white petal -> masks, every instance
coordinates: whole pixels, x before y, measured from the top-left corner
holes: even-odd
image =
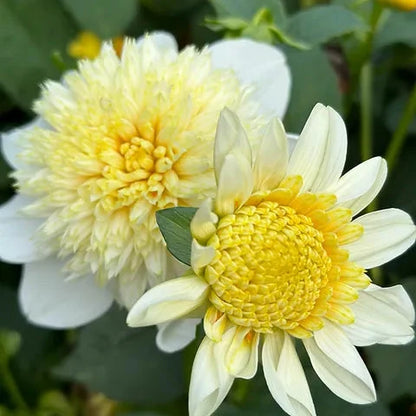
[[[402,210],[391,208],[377,211],[366,214],[354,220],[353,223],[361,224],[364,228],[364,233],[360,239],[342,247],[350,252],[350,260],[365,268],[370,268],[379,266],[389,261],[403,253],[414,243],[416,235],[416,228],[410,216]]]
[[[252,192],[253,186],[253,176],[251,166],[243,159],[239,159],[233,155],[227,155],[224,162],[220,175],[218,183],[217,195],[215,202],[215,212],[221,217],[225,215],[230,214],[238,207],[246,201]]]
[[[220,341],[228,345],[225,356],[225,364],[228,372],[235,377],[247,379],[253,378],[257,371],[258,361],[258,350],[260,337],[258,333],[253,333],[251,339],[247,339],[247,335],[250,331],[250,328],[240,327],[233,327],[223,334],[222,341]]]
[[[321,163],[321,166],[311,188],[312,192],[324,191],[335,184],[339,180],[345,164],[347,148],[347,133],[345,123],[339,114],[330,107],[327,107],[329,119],[328,134],[325,148]]]
[[[263,369],[267,385],[273,397],[283,410],[292,416],[310,416],[316,414],[307,381],[301,364],[295,348],[289,335],[280,331],[265,336],[262,354]]]
[[[266,132],[261,141],[255,161],[253,170],[255,190],[269,190],[274,189],[283,178],[285,176],[288,162],[288,142],[283,125],[279,119],[274,118],[270,123]]]
[[[46,123],[40,118],[37,118],[32,121],[20,127],[1,134],[1,144],[2,152],[6,160],[12,168],[20,168],[26,164],[18,157],[22,150],[20,143],[21,138],[24,133],[29,130],[36,127],[45,127]]]
[[[287,171],[287,175],[301,175],[303,178],[303,184],[302,191],[307,191],[312,188],[319,174],[324,159],[327,146],[330,119],[329,114],[329,110],[321,104],[316,104],[311,113],[300,135],[295,148],[290,158]]]
[[[192,242],[191,255],[191,263],[193,270],[197,271],[201,268],[205,267],[207,265],[212,261],[215,256],[215,251],[214,247],[210,246],[206,246],[200,245],[194,238]]]
[[[191,221],[190,227],[192,236],[196,238],[200,242],[205,242],[215,233],[216,229],[216,225],[218,221],[218,218],[216,214],[212,212],[212,199],[206,199],[199,207]]]
[[[180,317],[197,308],[205,299],[209,287],[206,282],[194,275],[189,275],[166,281],[156,286],[145,293],[136,303],[129,312],[127,319],[127,324],[134,327],[141,326],[146,326],[163,323]]]
[[[130,309],[144,293],[148,284],[149,279],[154,278],[147,271],[145,266],[143,264],[140,268],[130,275],[124,274],[117,277],[114,282],[113,289],[114,296],[117,302],[122,305],[128,309]]]
[[[299,134],[287,133],[288,145],[289,156],[291,156],[297,144],[299,138]]]
[[[252,158],[251,153],[251,148],[245,131],[237,115],[227,108],[224,108],[220,114],[217,126],[214,147],[214,166],[217,183],[221,172],[226,156],[232,154],[239,158],[244,158],[251,167]]]
[[[32,201],[30,199],[17,194],[0,207],[0,259],[6,262],[19,264],[39,260],[48,256],[51,253],[42,250],[33,238],[34,234],[44,221],[42,219],[26,217],[18,212]]]
[[[142,36],[137,39],[137,46],[141,46],[146,37],[149,37],[156,46],[160,49],[166,50],[170,50],[176,52],[178,51],[177,43],[174,37],[170,33],[162,31],[154,31],[147,35]]]
[[[189,393],[189,416],[209,416],[216,410],[225,398],[232,385],[234,378],[226,372],[224,364],[224,343],[215,343],[205,336],[196,354],[192,369]]]
[[[337,203],[352,210],[352,214],[355,215],[363,209],[377,196],[383,185],[387,176],[387,163],[383,158],[375,157],[360,164],[349,171],[339,179],[338,183],[334,186],[332,191],[337,197]]]
[[[62,270],[64,263],[52,257],[42,261],[26,264],[23,270],[23,275],[19,290],[19,301],[22,309],[28,320],[35,324],[51,328],[71,328],[83,325],[97,318],[106,312],[111,306],[113,298],[108,289],[98,286],[92,275],[66,281]]]
[[[202,321],[199,319],[179,319],[181,320],[172,321],[158,325],[158,332],[156,338],[156,343],[159,349],[168,353],[172,353],[180,350],[184,348],[195,339],[196,326]]]
[[[401,285],[388,288],[382,288],[372,284],[366,291],[360,291],[360,295],[358,300],[350,306],[354,313],[355,317],[355,322],[351,325],[345,326],[344,330],[354,345],[361,346],[371,345],[376,343],[387,344],[395,344],[397,345],[409,343],[414,337],[414,332],[411,326],[414,322],[415,314],[414,308],[411,299]]]
[[[213,43],[210,47],[212,54],[212,63],[215,68],[230,68],[235,71],[240,81],[244,84],[250,84],[254,86],[254,98],[260,103],[262,112],[265,116],[277,116],[283,119],[289,100],[291,85],[291,77],[285,56],[278,48],[261,43],[246,39],[238,39],[234,40],[224,40]]]
[[[324,327],[320,330],[315,332],[313,338],[304,339],[303,341],[311,361],[313,367],[316,373],[331,391],[343,399],[351,403],[362,404],[370,403],[376,401],[376,395],[373,382],[364,362],[355,348],[341,329],[336,325],[326,320]]]

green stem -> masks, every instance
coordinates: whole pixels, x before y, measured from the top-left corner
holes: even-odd
[[[401,118],[399,122],[398,126],[394,133],[387,150],[386,155],[386,160],[388,164],[389,170],[392,171],[396,165],[398,161],[399,157],[407,136],[408,129],[414,118],[416,111],[416,82],[408,100]]]
[[[361,150],[361,157],[363,161],[371,158],[372,154],[372,65],[370,61],[367,61],[363,66],[361,70],[360,95],[361,101]]]
[[[28,411],[29,409],[25,401],[11,372],[8,364],[8,360],[5,353],[0,346],[0,380],[10,397],[10,398],[17,409],[25,411]]]

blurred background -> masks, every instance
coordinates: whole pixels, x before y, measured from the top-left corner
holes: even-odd
[[[46,78],[59,79],[63,71],[76,67],[78,59],[93,59],[98,53],[102,40],[112,40],[115,48],[121,51],[124,36],[136,37],[154,30],[164,30],[173,33],[181,48],[188,44],[204,45],[222,37],[248,37],[277,45],[286,53],[293,79],[290,103],[284,122],[287,131],[299,132],[314,104],[320,102],[333,107],[343,115],[349,132],[348,168],[376,154],[387,158],[390,173],[386,184],[372,208],[398,207],[416,217],[415,185],[416,181],[416,14],[414,1],[394,0],[382,2],[367,0],[312,1],[278,0],[0,0],[0,133],[33,119],[32,102],[38,97],[40,85]],[[102,318],[78,330],[53,331],[31,326],[20,313],[17,300],[20,266],[0,263],[0,416],[25,415],[48,416],[98,415],[153,416],[187,415],[187,394],[190,371],[198,340],[180,353],[167,355],[156,350],[154,328],[130,329],[124,325],[126,312],[115,307]],[[304,364],[318,413],[322,416],[341,415],[416,415],[416,346],[415,342],[405,346],[375,346],[360,350],[375,380],[379,401],[371,406],[350,405],[335,397],[310,370],[308,361]],[[271,397],[259,370],[259,376],[249,382],[237,379],[226,401],[217,412],[218,416],[278,415],[283,413]],[[400,258],[373,272],[373,281],[384,285],[403,284],[415,303],[416,297],[416,249],[412,248]],[[13,183],[9,176],[10,168],[0,155],[0,202],[6,201],[13,193]]]

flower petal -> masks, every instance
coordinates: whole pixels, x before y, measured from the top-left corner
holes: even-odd
[[[343,175],[333,189],[333,193],[337,196],[337,203],[352,210],[352,214],[355,215],[363,209],[377,196],[383,185],[387,176],[387,163],[382,157],[374,157],[360,164]]]
[[[332,392],[343,399],[352,403],[363,404],[374,402],[376,399],[374,384],[364,362],[355,348],[348,339],[340,327],[326,320],[324,327],[314,333],[314,337],[305,339],[303,341],[315,372]]]
[[[371,345],[376,343],[387,344],[405,344],[411,341],[414,337],[414,332],[411,327],[415,318],[415,311],[411,300],[409,296],[401,285],[394,286],[389,288],[382,288],[372,284],[367,290],[360,291],[360,295],[358,300],[350,306],[355,316],[355,321],[352,325],[345,326],[344,330],[354,345],[361,346]]]
[[[201,321],[201,319],[197,319],[181,319],[164,323],[158,325],[158,332],[156,338],[156,343],[159,349],[168,353],[172,353],[183,349],[195,339],[196,327]]]
[[[207,416],[212,414],[219,406],[225,398],[232,385],[234,378],[226,370],[224,364],[225,343],[215,343],[205,336],[196,354],[192,369],[189,393],[189,416]]]
[[[361,238],[352,243],[342,246],[350,252],[350,260],[365,268],[370,268],[379,266],[402,254],[405,251],[414,243],[416,235],[416,228],[410,216],[402,210],[390,208],[366,214],[354,220],[353,223],[361,224],[364,228],[364,232]]]
[[[216,251],[213,246],[204,246],[198,243],[196,239],[193,239],[192,243],[191,254],[191,264],[194,271],[198,272],[198,270],[206,266],[212,261],[215,256]]]
[[[225,215],[233,213],[235,209],[245,202],[251,194],[253,187],[253,176],[251,166],[243,159],[238,159],[236,156],[228,154],[225,158],[221,172],[219,177],[217,193],[215,204],[215,212],[221,217]]]
[[[220,114],[217,126],[214,147],[214,163],[215,175],[218,183],[219,177],[224,164],[225,159],[227,155],[231,154],[239,158],[244,158],[251,167],[251,160],[252,162],[251,148],[245,131],[237,115],[227,108],[224,108]]]
[[[254,98],[260,103],[262,112],[265,116],[277,116],[282,118],[286,111],[289,100],[291,85],[291,77],[285,56],[279,49],[262,43],[247,39],[237,39],[235,40],[224,40],[215,42],[209,46],[212,54],[212,63],[215,68],[230,68],[235,71],[240,81],[244,84],[250,84],[254,86]]]
[[[18,213],[23,208],[32,200],[17,194],[7,202],[0,206],[0,259],[7,262],[20,264],[39,260],[48,256],[51,252],[42,251],[36,243],[33,237],[35,233],[44,221],[42,219],[26,217]]]
[[[35,119],[21,127],[16,128],[9,131],[1,134],[1,146],[2,152],[6,160],[11,167],[15,168],[19,168],[25,165],[25,164],[19,157],[20,152],[21,154],[22,149],[19,143],[23,134],[29,130],[36,127],[45,127],[46,123],[40,118],[35,118]]]
[[[292,416],[298,416],[302,415],[309,416],[316,414],[307,381],[301,364],[295,348],[289,335],[283,332],[279,331],[272,334],[267,334],[265,337],[262,354],[263,369],[267,385],[273,397],[283,410]]]
[[[325,156],[327,145],[330,120],[329,112],[327,108],[321,104],[316,104],[311,113],[300,135],[297,143],[288,163],[287,175],[301,175],[303,179],[303,184],[302,191],[309,191],[314,185],[315,181],[319,176],[320,172]]]
[[[163,31],[154,31],[149,34],[142,36],[137,39],[137,46],[140,46],[147,37],[151,39],[156,46],[161,49],[170,50],[177,52],[178,48],[177,43],[173,35],[167,32]]]
[[[215,233],[216,229],[216,225],[218,221],[218,218],[216,214],[212,212],[212,199],[206,199],[199,207],[191,221],[190,227],[192,236],[197,239],[200,243],[204,243]]]
[[[209,286],[201,279],[194,275],[189,275],[166,281],[156,286],[145,293],[136,303],[129,312],[127,319],[127,324],[133,327],[154,325],[169,321],[180,317],[195,309],[205,300]]]
[[[26,264],[23,270],[23,275],[19,290],[19,301],[22,309],[28,320],[35,324],[51,328],[71,328],[83,325],[97,318],[106,312],[111,306],[113,298],[108,288],[99,287],[96,283],[93,276],[86,276],[70,280],[66,280],[62,270],[65,263],[53,258],[49,258],[42,261]]]
[[[270,190],[276,188],[279,183],[283,178],[285,176],[288,162],[288,140],[283,125],[279,119],[275,118],[270,123],[267,130],[261,141],[255,161],[253,170],[255,190]]]
[[[250,328],[240,327],[231,327],[223,336],[222,340],[229,345],[225,357],[225,364],[228,372],[235,377],[247,379],[253,378],[257,371],[258,361],[258,350],[260,337],[258,332],[251,332]]]

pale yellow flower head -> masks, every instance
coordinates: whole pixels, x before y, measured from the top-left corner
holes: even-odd
[[[192,371],[189,396],[189,416],[210,416],[225,398],[235,378],[251,379],[261,360],[266,381],[272,396],[290,416],[315,415],[314,405],[303,370],[295,349],[294,339],[301,340],[319,377],[338,396],[353,403],[362,404],[375,401],[375,388],[368,370],[354,347],[376,343],[404,344],[413,339],[414,308],[409,297],[401,286],[385,289],[372,284],[365,269],[381,265],[402,253],[415,242],[416,228],[409,215],[397,209],[383,210],[352,218],[368,205],[381,189],[387,174],[386,162],[378,157],[369,160],[341,176],[346,157],[347,137],[343,119],[331,108],[318,104],[314,108],[291,154],[283,125],[277,118],[271,121],[258,147],[253,148],[248,139],[250,133],[245,130],[236,114],[228,109],[223,110],[219,119],[214,154],[217,189],[215,197],[204,201],[196,212],[190,225],[192,237],[191,270],[181,277],[161,284],[148,291],[131,309],[127,321],[130,326],[143,326],[173,321],[191,324],[189,317],[202,316],[205,335],[196,355]],[[180,342],[167,336],[157,342],[162,347]],[[171,337],[179,338],[171,328]]]
[[[0,256],[6,260],[20,262],[27,260],[21,293],[23,308],[34,321],[53,326],[75,325],[83,319],[71,317],[72,311],[44,312],[54,307],[48,299],[70,287],[77,294],[75,287],[89,281],[99,289],[97,309],[85,314],[89,316],[110,305],[113,296],[124,306],[130,307],[147,287],[179,274],[184,268],[167,251],[155,219],[156,210],[179,205],[197,206],[207,197],[214,194],[215,184],[212,160],[213,145],[218,117],[223,107],[228,106],[239,114],[254,143],[258,141],[267,110],[277,111],[277,104],[283,112],[287,102],[289,74],[282,53],[275,48],[249,40],[225,41],[199,51],[192,45],[179,52],[171,36],[160,32],[137,41],[127,38],[120,58],[110,43],[105,43],[97,59],[80,61],[77,70],[66,72],[60,82],[48,81],[43,85],[41,97],[35,102],[34,109],[38,117],[32,124],[3,138],[4,152],[16,169],[14,173],[18,193],[12,210],[7,204],[0,214],[12,211],[18,221],[21,215],[30,225],[18,229],[20,254],[9,244],[0,245]],[[261,81],[270,83],[270,75],[278,77],[281,66],[287,77],[280,89],[273,88],[273,97],[267,93],[259,94]],[[39,287],[53,288],[52,283],[37,287],[36,273],[62,282],[63,290],[56,288],[49,295]],[[32,268],[40,264],[50,268],[42,272]],[[49,303],[47,307],[40,307],[39,295]],[[244,73],[232,69],[234,64],[243,69]],[[15,233],[10,233],[11,242],[16,241]],[[63,278],[72,280],[64,285]],[[42,259],[44,263],[30,263]],[[63,305],[71,304],[67,298]]]

